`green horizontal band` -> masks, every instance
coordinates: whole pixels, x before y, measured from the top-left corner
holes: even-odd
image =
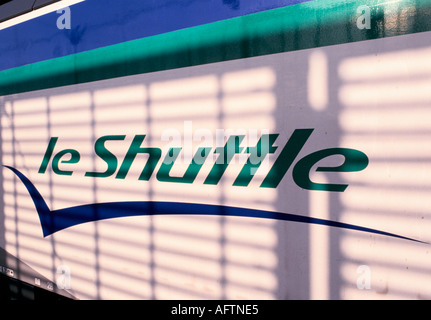
[[[125,76],[172,69],[270,54],[359,41],[409,34],[431,30],[431,4],[428,0],[350,1],[338,1],[317,0],[190,28],[101,48],[6,70],[0,72],[0,95],[5,95],[83,83]],[[362,5],[367,5],[371,10],[371,29],[359,29],[356,22],[360,14],[357,10]]]

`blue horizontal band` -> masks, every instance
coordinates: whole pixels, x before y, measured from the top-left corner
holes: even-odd
[[[196,26],[305,2],[310,0],[249,0],[245,1],[235,0],[183,0],[179,1],[165,0],[153,1],[131,0],[88,0],[71,6],[71,29],[57,29],[57,21],[62,13],[53,12],[0,31],[0,71],[98,48]]]

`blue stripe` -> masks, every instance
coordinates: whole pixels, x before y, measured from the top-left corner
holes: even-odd
[[[61,14],[54,12],[0,31],[0,71],[33,63],[129,41],[191,27],[228,19],[305,2],[309,0],[182,0],[87,0],[71,7],[71,18],[72,26],[71,30],[58,30],[57,21]]]
[[[330,227],[353,230],[386,236],[423,243],[424,242],[403,236],[383,231],[340,222],[286,213],[217,205],[191,203],[171,202],[163,202],[149,201],[98,203],[79,206],[56,210],[51,211],[41,195],[31,181],[15,168],[7,166],[4,166],[16,174],[26,187],[34,203],[40,219],[44,237],[51,235],[59,231],[81,224],[91,222],[123,217],[165,215],[190,215],[242,217],[268,219],[301,223],[323,225]]]

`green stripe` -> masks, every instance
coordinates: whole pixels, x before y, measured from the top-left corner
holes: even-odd
[[[431,30],[431,3],[427,0],[410,0],[338,1],[317,0],[309,2],[263,12],[128,42],[11,69],[0,72],[0,95],[4,95],[94,81],[124,76],[158,71],[263,55],[386,37],[395,36]],[[372,29],[357,29],[356,21],[359,16],[356,9],[362,5],[368,5],[371,9]]]

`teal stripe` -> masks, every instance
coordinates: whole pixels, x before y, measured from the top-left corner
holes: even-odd
[[[236,18],[132,41],[7,70],[0,72],[0,95],[4,95],[101,80],[131,75],[165,70],[290,51],[402,35],[431,30],[431,3],[427,0],[375,1],[338,1],[316,0],[313,1]],[[368,5],[371,9],[372,29],[358,29],[356,23],[358,17],[357,8],[361,5]]]

